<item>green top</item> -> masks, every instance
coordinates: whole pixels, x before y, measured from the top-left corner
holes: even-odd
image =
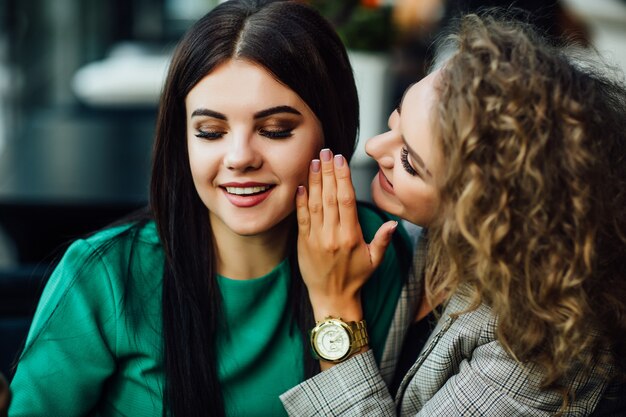
[[[164,374],[162,354],[161,289],[164,258],[154,223],[147,223],[134,238],[129,226],[111,228],[74,243],[68,250],[49,280],[40,301],[11,387],[14,396],[8,416],[44,416],[48,417],[91,416],[160,416],[162,412],[162,394],[164,386]],[[290,268],[287,258],[266,276],[250,280],[232,280],[219,275],[218,282],[223,296],[226,325],[229,335],[218,332],[218,375],[224,394],[227,416],[266,416],[286,415],[277,396],[304,380],[302,341],[298,332],[290,332],[290,312],[287,301]],[[364,313],[370,336],[370,344],[379,361],[402,284],[402,274],[394,248],[389,248],[384,262],[363,289]],[[364,235],[369,242],[383,220],[373,210],[360,207],[359,214]]]

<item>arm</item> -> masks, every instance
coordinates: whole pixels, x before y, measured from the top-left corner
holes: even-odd
[[[90,245],[84,241],[79,241],[71,246],[51,277],[43,293],[11,386],[14,396],[10,411],[10,416],[76,416],[89,414],[100,398],[105,381],[115,370],[114,352],[115,344],[116,305],[106,267]]]
[[[340,317],[346,321],[357,321],[363,319],[363,313],[360,294],[361,288],[368,278],[381,263],[397,222],[391,221],[382,225],[369,246],[364,240],[358,219],[355,196],[350,177],[350,171],[346,160],[340,155],[333,157],[329,150],[323,150],[320,155],[321,161],[312,161],[309,177],[309,191],[299,186],[296,202],[299,229],[298,242],[298,259],[301,273],[308,290],[315,318],[319,321],[328,316]],[[322,369],[328,369],[333,364],[321,362]]]
[[[392,221],[383,224],[369,245],[364,241],[357,216],[356,201],[347,163],[341,155],[334,158],[328,153],[321,155],[321,161],[313,161],[309,179],[309,193],[302,186],[298,191],[296,202],[299,228],[298,247],[298,256],[301,273],[308,289],[316,320],[320,320],[328,315],[339,316],[346,320],[360,320],[363,316],[360,294],[360,289],[381,262],[397,223]],[[323,372],[295,387],[280,397],[289,415],[305,416],[310,415],[336,415],[355,416],[372,415],[395,416],[395,406],[376,364],[373,353],[365,348],[363,352],[338,365],[321,361]]]
[[[396,415],[394,402],[378,370],[372,351],[367,351],[329,369],[303,382],[280,396],[286,411],[291,416],[337,416],[348,417],[379,416],[383,417]]]

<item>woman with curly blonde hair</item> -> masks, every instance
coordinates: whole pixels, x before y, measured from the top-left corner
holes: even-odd
[[[435,306],[437,325],[422,347],[412,338],[405,339],[403,353],[414,352],[393,399],[385,384],[391,382],[384,358],[379,371],[368,348],[346,336],[338,326],[325,340],[317,340],[316,332],[337,323],[362,320],[359,291],[377,261],[384,239],[377,239],[368,246],[360,237],[349,170],[340,155],[311,171],[308,191],[301,187],[297,195],[300,267],[319,323],[310,339],[325,371],[280,396],[291,415],[548,416],[625,415],[626,324],[626,87],[567,57],[563,50],[549,45],[528,24],[492,15],[465,15],[454,38],[457,46],[442,67],[408,89],[398,109],[389,117],[389,131],[370,140],[365,148],[380,166],[372,185],[372,197],[381,208],[424,227],[414,259],[414,282],[406,288],[385,349],[398,355],[405,325],[421,320]],[[334,360],[328,352],[343,349],[348,353]],[[383,226],[382,233],[391,234],[390,226]]]

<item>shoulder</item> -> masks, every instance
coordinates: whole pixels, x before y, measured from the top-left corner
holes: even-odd
[[[61,262],[62,264],[68,258],[87,264],[91,261],[98,261],[115,262],[115,260],[129,262],[135,257],[149,256],[160,251],[160,244],[154,221],[139,223],[130,223],[107,228],[94,233],[82,239],[77,240],[70,245]]]
[[[497,316],[494,315],[492,310],[487,304],[482,303],[472,309],[471,297],[461,288],[457,290],[446,304],[442,316],[442,320],[450,321],[448,333],[455,334],[457,338],[465,339],[465,341],[472,340],[472,343],[468,343],[466,347],[471,345],[476,346],[482,345],[496,341]]]
[[[103,229],[92,234],[81,240],[85,243],[95,248],[107,247],[113,244],[122,244],[128,242],[136,244],[148,244],[159,245],[159,240],[154,221],[149,221],[145,222],[132,222]]]
[[[64,292],[72,288],[76,290],[80,288],[84,293],[101,290],[105,287],[121,297],[129,276],[134,276],[133,280],[139,279],[141,275],[136,271],[152,271],[156,273],[161,270],[163,257],[156,231],[153,221],[144,224],[135,223],[112,227],[97,232],[85,238],[74,241],[69,247],[54,270],[46,287],[46,294]]]

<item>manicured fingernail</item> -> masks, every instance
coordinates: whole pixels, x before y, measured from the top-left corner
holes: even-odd
[[[327,149],[322,149],[320,153],[321,159],[325,162],[326,162],[330,161],[331,157],[331,153],[330,149],[325,148]]]
[[[297,194],[299,195],[303,195],[305,190],[304,186],[301,185],[297,187]]]
[[[334,159],[334,163],[336,167],[342,167],[344,164],[344,159],[342,155],[335,155]]]
[[[396,220],[393,225],[391,227],[388,233],[390,234],[388,235],[392,235],[394,233],[398,226],[398,222]]]
[[[316,173],[320,171],[321,164],[320,161],[321,160],[315,159],[311,161],[311,168],[312,172]]]

